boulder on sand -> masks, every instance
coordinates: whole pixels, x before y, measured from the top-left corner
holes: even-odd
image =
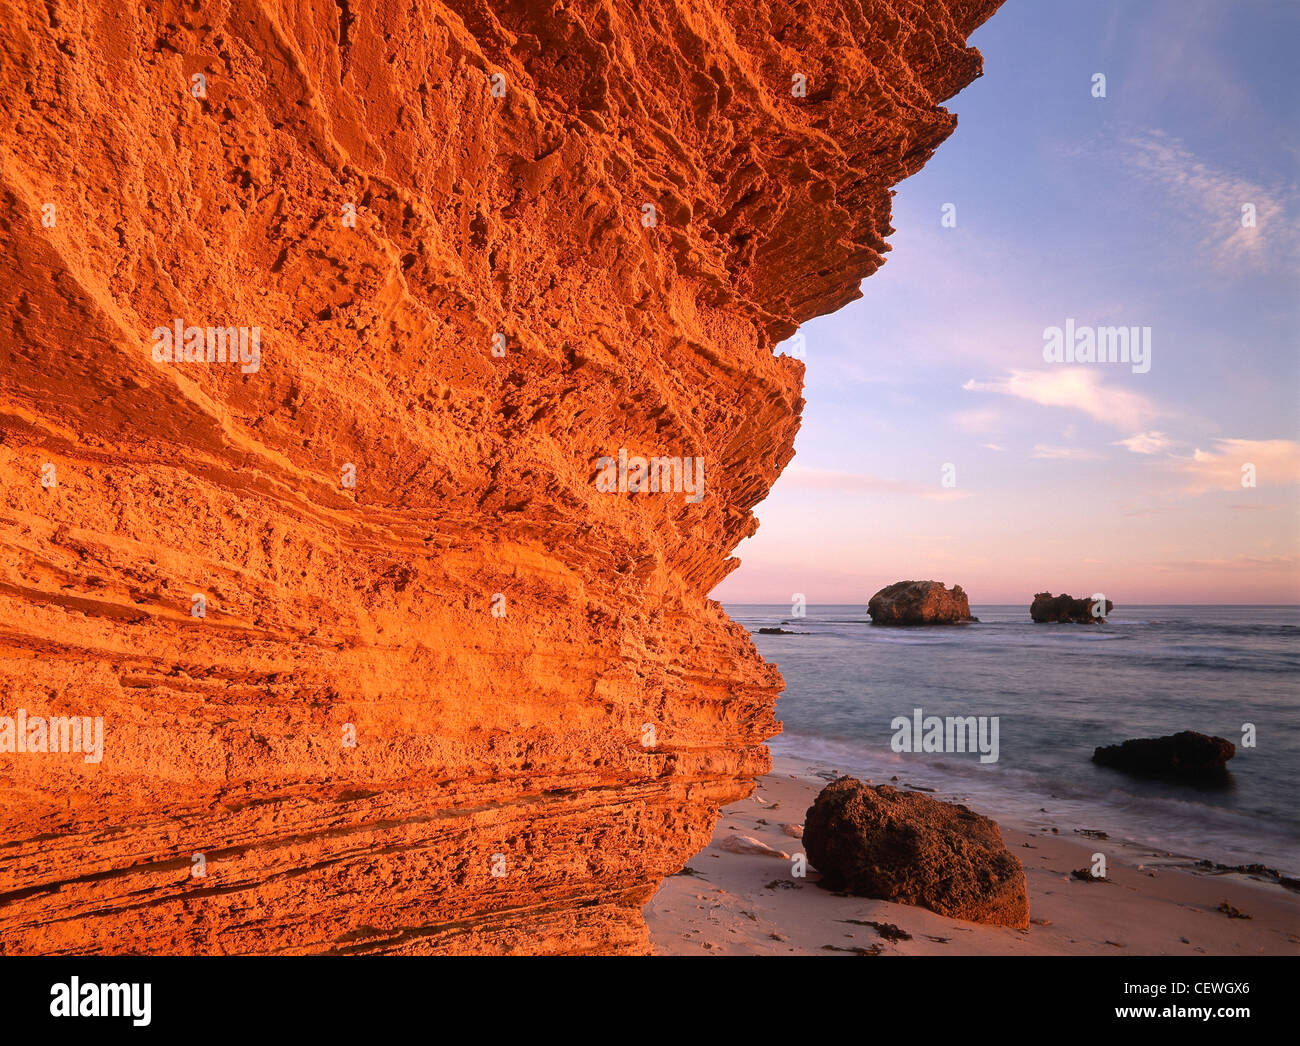
[[[869,599],[868,610],[873,624],[892,626],[971,623],[979,620],[971,616],[967,596],[959,585],[949,589],[940,581],[900,581],[882,589]]]
[[[825,887],[858,895],[923,907],[952,918],[1027,929],[1029,914],[1026,879],[1021,862],[1005,847],[996,823],[960,805],[941,802],[919,793],[899,791],[887,785],[871,787],[851,777],[843,777],[825,787],[806,814],[803,839],[809,862],[822,874]]]
[[[1191,778],[1216,776],[1224,773],[1226,764],[1235,754],[1235,745],[1226,739],[1191,731],[1156,738],[1130,739],[1120,744],[1096,748],[1092,758],[1093,762],[1132,773],[1154,776]]]
[[[1103,623],[1114,607],[1113,601],[1105,600],[1105,607],[1096,606],[1102,613],[1097,615],[1093,614],[1094,602],[1101,603],[1089,598],[1074,598],[1067,594],[1053,597],[1049,591],[1035,594],[1030,609],[1031,619],[1037,623]]]

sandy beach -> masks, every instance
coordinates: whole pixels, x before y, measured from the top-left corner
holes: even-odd
[[[819,875],[811,866],[802,880],[791,875],[791,861],[777,854],[739,853],[722,848],[729,838],[740,836],[790,856],[803,851],[799,837],[806,811],[837,768],[779,757],[750,797],[723,809],[709,846],[666,882],[645,909],[655,953],[667,955],[714,954],[943,954],[988,955],[1126,954],[1163,955],[1300,954],[1300,893],[1262,877],[1197,867],[1197,859],[1111,838],[1100,839],[1084,834],[1091,827],[1054,818],[1049,805],[1037,824],[1018,826],[999,822],[1005,844],[1025,865],[1032,923],[1028,932],[957,921],[920,908],[830,892],[818,886]],[[1072,871],[1090,866],[1095,853],[1106,854],[1108,882],[1088,882],[1070,876]],[[875,782],[925,787],[923,773],[907,781]]]

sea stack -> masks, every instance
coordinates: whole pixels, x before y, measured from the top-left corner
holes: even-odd
[[[1075,598],[1065,593],[1055,597],[1049,592],[1036,593],[1030,607],[1030,617],[1036,623],[1104,623],[1114,607],[1113,602],[1105,598]]]
[[[960,624],[977,622],[977,618],[971,616],[968,599],[960,584],[949,590],[941,581],[899,581],[880,590],[872,596],[868,604],[868,612],[874,625],[893,626],[906,626],[940,624]]]

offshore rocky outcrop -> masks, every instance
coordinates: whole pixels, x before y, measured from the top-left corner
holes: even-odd
[[[103,754],[0,750],[0,952],[561,952],[649,950],[640,906],[709,837],[719,806],[746,795],[766,768],[780,677],[707,594],[738,563],[728,555],[757,526],[753,512],[790,458],[801,409],[802,364],[772,352],[801,322],[844,305],[884,259],[892,184],[918,170],[956,123],[941,104],[980,73],[980,56],[964,40],[1000,0],[872,0],[859,4],[429,2],[414,5],[124,2],[109,13],[60,1],[4,6],[0,52],[0,543],[0,716],[102,718]],[[704,459],[706,494],[600,492],[598,460],[619,454]],[[243,327],[243,361],[216,354]]]
[[[1113,611],[1114,603],[1108,599],[1076,598],[1064,593],[1055,597],[1049,592],[1036,593],[1030,607],[1030,617],[1036,623],[1105,623],[1105,619]]]
[[[975,623],[979,620],[971,615],[968,598],[960,584],[950,589],[939,581],[900,581],[876,592],[868,602],[868,612],[874,625],[899,626]]]

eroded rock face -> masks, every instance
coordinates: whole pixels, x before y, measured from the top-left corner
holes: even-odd
[[[1055,597],[1049,592],[1035,594],[1030,610],[1031,619],[1037,623],[1103,623],[1115,606],[1109,599],[1105,600],[1104,613],[1094,614],[1094,603],[1099,611],[1103,609],[1100,605],[1101,601],[1088,598],[1074,598],[1065,593]]]
[[[844,305],[884,259],[892,184],[918,170],[956,122],[940,104],[979,74],[980,56],[964,40],[999,0],[835,6],[647,3],[147,4],[126,0],[106,16],[96,7],[11,5],[0,45],[0,189],[0,285],[1,713],[102,717],[103,756],[0,751],[0,952],[559,952],[647,950],[641,906],[709,838],[718,807],[746,795],[767,767],[780,677],[707,594],[737,563],[729,554],[757,525],[752,511],[790,459],[801,408],[802,364],[772,351],[801,322]],[[599,491],[600,460],[620,453],[704,460],[704,494]],[[259,335],[258,360],[177,359],[158,340],[177,327]]]
[[[1095,763],[1141,775],[1194,778],[1222,775],[1228,762],[1235,754],[1235,745],[1226,739],[1193,731],[1184,731],[1179,733],[1155,738],[1131,739],[1119,744],[1096,748],[1092,758]]]
[[[960,624],[978,621],[970,613],[968,597],[959,585],[949,589],[940,581],[900,581],[879,591],[869,599],[868,610],[874,625],[898,626],[936,624]]]
[[[870,787],[851,777],[843,777],[824,788],[806,814],[803,839],[810,863],[822,874],[825,887],[868,897],[923,907],[953,918],[1027,929],[1029,914],[1026,881],[1022,865],[1005,847],[996,823],[958,804],[945,803],[914,792],[901,792],[889,786]]]

